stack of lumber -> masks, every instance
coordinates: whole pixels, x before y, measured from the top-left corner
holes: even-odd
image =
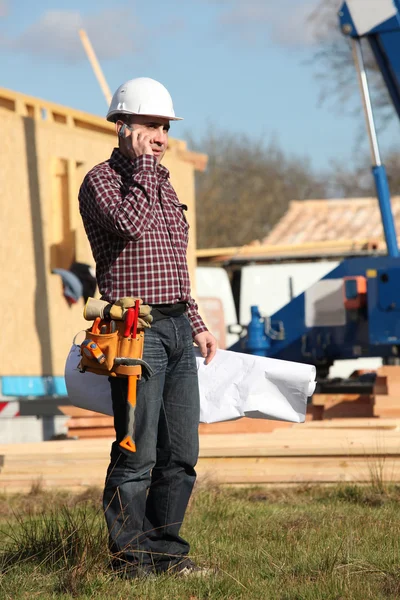
[[[102,415],[98,413],[80,408],[70,405],[58,406],[61,412],[70,417],[66,424],[68,428],[68,437],[81,439],[92,438],[102,438],[114,436],[113,417]],[[199,427],[200,434],[205,433],[267,433],[279,428],[287,428],[292,426],[292,423],[279,421],[274,421],[262,419],[242,418],[242,419],[211,424],[201,423]]]
[[[312,419],[321,420],[339,418],[345,419],[364,418],[370,418],[374,416],[374,404],[375,400],[373,395],[348,394],[315,394],[312,399],[312,404],[309,408],[309,413]]]
[[[400,417],[400,366],[383,366],[377,370],[377,376],[374,388],[374,416],[381,417]]]
[[[338,418],[347,418],[352,419],[364,417],[371,419],[374,415],[374,401],[373,396],[360,396],[356,394],[335,394],[329,395],[314,395],[312,404],[308,406],[306,420],[311,421]],[[59,406],[59,410],[70,417],[66,424],[68,428],[68,437],[81,439],[110,437],[114,436],[113,418],[108,416],[69,405]],[[263,419],[241,418],[241,419],[211,424],[201,423],[199,427],[200,434],[221,434],[268,433],[278,429],[286,429],[292,427],[293,423]]]
[[[86,438],[105,438],[114,436],[113,417],[108,416],[92,411],[69,405],[63,405],[58,407],[63,414],[69,416],[70,418],[66,423],[68,430],[68,436],[72,438],[77,438],[81,439]]]
[[[378,369],[374,393],[369,395],[351,394],[314,394],[312,400],[307,409],[306,421],[333,419],[339,418],[346,419],[381,417],[389,417],[400,418],[400,366],[385,366]],[[70,417],[67,423],[69,437],[82,439],[112,437],[114,433],[112,417],[106,416],[69,405],[58,406],[60,412]],[[292,423],[255,419],[242,418],[235,421],[211,424],[201,424],[199,430],[201,434],[224,433],[240,434],[249,433],[268,433],[278,429],[290,428]]]
[[[314,483],[354,482],[389,481],[400,482],[400,419],[335,419],[331,421],[315,421],[274,430],[270,433],[218,434],[200,434],[200,457],[197,469],[200,480],[231,485],[280,485]],[[26,492],[39,483],[44,489],[55,488],[74,490],[81,490],[87,487],[103,485],[108,462],[111,439],[85,439],[81,440],[50,441],[33,444],[16,444],[0,445],[0,492]]]

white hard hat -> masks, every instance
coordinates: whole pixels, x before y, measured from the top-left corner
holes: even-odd
[[[172,120],[183,120],[175,115],[172,99],[167,89],[159,82],[150,78],[142,77],[129,80],[120,86],[114,94],[107,115],[107,120],[115,122],[117,115],[124,114],[133,114],[160,117]]]

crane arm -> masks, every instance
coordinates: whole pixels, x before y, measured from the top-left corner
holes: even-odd
[[[385,168],[381,161],[368,85],[368,81],[363,58],[361,39],[365,38],[369,43],[398,116],[400,119],[400,0],[347,0],[342,5],[339,12],[339,21],[342,32],[352,38],[353,55],[359,81],[371,151],[372,167],[388,252],[390,256],[399,256],[399,252],[396,233],[390,199],[390,193]]]

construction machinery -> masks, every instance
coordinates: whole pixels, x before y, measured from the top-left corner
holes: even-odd
[[[258,355],[315,364],[320,381],[327,380],[330,368],[335,361],[365,357],[381,357],[386,364],[395,364],[400,358],[400,259],[388,185],[385,168],[381,161],[363,55],[365,43],[369,44],[396,111],[400,118],[400,0],[348,0],[340,7],[339,22],[342,33],[350,39],[361,93],[370,146],[373,173],[388,255],[347,258],[303,293],[296,297],[270,317],[262,317],[257,306],[251,306],[251,320],[247,327],[247,333],[230,349]]]

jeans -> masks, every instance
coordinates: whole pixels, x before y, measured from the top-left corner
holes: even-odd
[[[154,369],[150,378],[142,377],[137,384],[137,398],[134,439],[136,444],[136,453],[120,448],[119,443],[127,432],[127,378],[110,378],[116,435],[116,440],[112,446],[103,499],[103,505],[109,533],[109,541],[115,567],[153,565],[161,569],[178,561],[189,552],[189,544],[179,534],[181,526],[196,477],[195,467],[198,456],[199,395],[196,362],[190,325],[186,315],[162,319],[154,323],[150,329],[146,329],[143,358]]]

